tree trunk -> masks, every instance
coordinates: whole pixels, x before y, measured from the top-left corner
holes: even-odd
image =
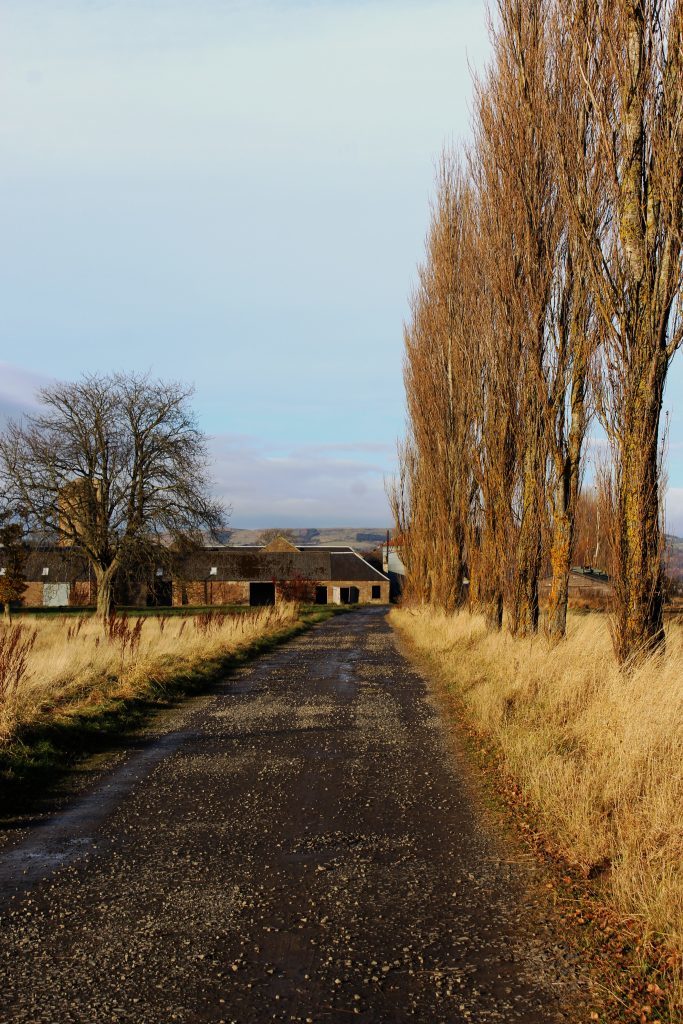
[[[108,619],[113,613],[115,609],[113,590],[113,580],[116,570],[114,566],[110,566],[105,569],[102,569],[96,566],[95,571],[97,590],[97,601],[96,612],[97,616],[103,619]]]
[[[496,632],[502,630],[503,614],[503,596],[501,590],[496,590],[487,594],[484,604],[484,616],[487,627],[492,631]]]
[[[620,328],[625,336],[627,357],[622,414],[618,439],[616,530],[616,608],[614,636],[616,654],[621,663],[631,662],[664,645],[662,547],[659,496],[659,424],[667,366],[666,353],[654,333],[656,320],[652,292],[645,288],[647,269],[646,223],[643,216],[646,112],[644,103],[646,62],[644,6],[636,0],[629,0],[626,9],[628,74],[622,81],[622,98],[625,160],[621,188],[620,233],[627,271],[630,304]]]
[[[446,582],[445,607],[446,611],[453,612],[462,606],[464,599],[464,543],[463,532],[460,527],[456,526],[451,537],[448,547],[450,554],[450,563],[448,567],[448,578]]]
[[[549,637],[554,640],[560,639],[566,635],[566,626],[569,582],[576,513],[579,495],[581,454],[586,424],[585,399],[585,363],[577,354],[575,371],[572,382],[571,407],[571,423],[566,457],[561,465],[556,486],[553,535],[551,545],[551,561],[552,579],[549,599],[547,628]]]
[[[537,632],[539,616],[538,584],[541,562],[541,530],[539,494],[541,471],[538,456],[539,442],[535,437],[528,445],[524,461],[523,504],[522,518],[517,547],[517,559],[512,584],[511,605],[508,623],[512,635],[527,636]]]
[[[616,605],[614,639],[617,656],[621,663],[630,662],[659,648],[664,644],[662,541],[660,517],[658,431],[665,375],[665,359],[658,355],[652,375],[643,373],[638,395],[631,405],[619,452],[619,468],[616,516]]]
[[[4,621],[7,625],[11,624],[12,619],[11,612],[11,603],[7,601],[3,603],[3,615]]]
[[[561,639],[566,632],[567,607],[573,527],[573,516],[569,515],[567,496],[567,483],[564,477],[557,484],[558,495],[556,500],[551,548],[551,559],[552,577],[549,598],[547,618],[547,635],[554,640]]]
[[[510,632],[516,636],[528,636],[537,632],[539,617],[538,573],[530,562],[518,569],[516,585],[515,606],[511,613],[510,622]]]

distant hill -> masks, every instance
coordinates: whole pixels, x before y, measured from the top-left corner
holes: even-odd
[[[325,545],[338,544],[349,545],[361,551],[371,551],[386,541],[387,527],[339,527],[337,528],[282,528],[286,536],[293,535],[294,543],[304,545]],[[246,546],[260,543],[263,530],[231,529],[223,532],[220,539],[231,546]]]
[[[666,551],[665,562],[667,575],[674,580],[678,582],[683,582],[683,538],[672,535],[666,535]]]

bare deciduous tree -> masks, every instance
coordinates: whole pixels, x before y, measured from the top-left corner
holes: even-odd
[[[506,590],[509,629],[522,635],[537,630],[539,614],[538,585],[542,562],[542,530],[546,505],[544,490],[547,450],[546,389],[547,327],[557,243],[557,191],[553,186],[552,162],[542,117],[548,94],[548,60],[544,26],[547,13],[546,0],[499,0],[497,24],[492,34],[493,60],[489,73],[477,88],[476,155],[483,183],[480,193],[486,218],[483,238],[489,255],[486,264],[496,326],[489,334],[492,346],[507,348],[506,361],[515,363],[513,385],[497,372],[491,386],[508,390],[507,415],[514,417],[519,479],[514,499],[515,540],[506,542],[508,566]]]
[[[426,258],[419,271],[419,283],[412,300],[412,317],[405,329],[405,351],[404,377],[410,422],[410,438],[402,452],[403,472],[402,483],[392,496],[407,558],[411,567],[410,586],[413,596],[452,611],[464,602],[466,530],[472,487],[469,453],[472,418],[466,378],[469,339],[465,319],[469,313],[465,264],[472,213],[471,190],[452,154],[443,153],[438,169],[436,195],[426,247]]]
[[[584,0],[580,3],[557,0],[570,72],[588,124],[583,148],[561,141],[561,183],[564,202],[585,258],[603,333],[602,376],[597,392],[599,412],[613,450],[613,508],[616,594],[615,641],[618,658],[624,662],[659,645],[663,639],[662,535],[660,516],[660,417],[668,365],[683,336],[681,312],[683,200],[683,8],[677,0]]]
[[[598,474],[600,519],[595,556],[612,567],[616,594],[615,649],[621,662],[656,648],[663,639],[660,412],[669,363],[683,339],[683,3],[671,0],[497,0],[490,69],[476,85],[475,136],[466,182],[454,193],[468,201],[452,204],[440,183],[426,258],[406,335],[406,388],[410,423],[394,503],[405,542],[415,592],[421,599],[452,607],[448,585],[457,585],[463,540],[470,579],[470,601],[483,608],[492,627],[501,627],[504,606],[509,629],[521,635],[535,631],[539,618],[538,581],[544,564],[552,569],[547,632],[555,639],[564,636],[585,434],[594,406],[613,449],[609,475]]]
[[[208,493],[206,474],[207,460],[206,445],[188,403],[192,390],[179,384],[154,381],[145,376],[119,374],[106,376],[87,376],[78,381],[42,389],[39,395],[42,411],[21,423],[11,422],[0,442],[0,475],[10,502],[25,510],[30,528],[62,544],[78,546],[90,560],[97,583],[98,614],[108,616],[113,608],[112,586],[116,571],[144,547],[155,544],[159,539],[198,538],[201,530],[215,531],[224,521],[223,509]]]

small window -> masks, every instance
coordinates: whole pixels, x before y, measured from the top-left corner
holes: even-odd
[[[210,575],[212,576],[216,576],[217,574],[217,567],[213,565],[210,569]]]
[[[372,585],[372,599],[377,600],[381,599],[381,585]]]
[[[49,567],[44,567],[42,570],[42,575],[44,576],[48,576],[49,574]]]

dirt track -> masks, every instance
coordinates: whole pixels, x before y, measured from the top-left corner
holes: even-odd
[[[5,845],[0,860],[2,890],[0,1020],[56,1024],[115,1021],[151,1024],[232,1021],[392,1022],[543,1022],[587,1019],[571,960],[545,916],[541,886],[532,864],[491,823],[472,794],[464,764],[449,750],[423,681],[401,656],[381,608],[338,617],[254,663],[176,716],[175,730],[130,757],[73,807]]]

